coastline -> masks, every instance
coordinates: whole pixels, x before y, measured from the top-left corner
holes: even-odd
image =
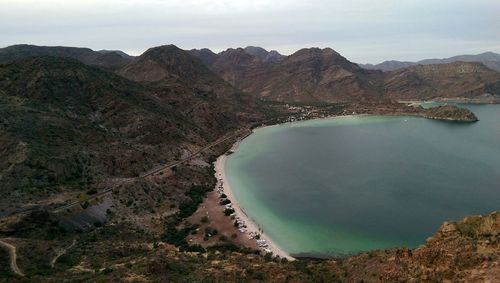
[[[222,186],[223,193],[226,194],[228,199],[231,200],[232,207],[239,218],[244,221],[247,227],[247,231],[243,233],[246,237],[251,233],[256,233],[260,234],[260,239],[265,240],[268,246],[266,247],[274,256],[278,256],[281,258],[285,258],[289,260],[295,260],[295,258],[291,256],[274,242],[264,233],[260,231],[259,227],[255,221],[250,217],[246,213],[240,206],[232,191],[225,173],[224,166],[226,160],[228,156],[225,153],[217,158],[215,165],[215,175],[218,181],[218,184]],[[232,152],[236,148],[240,141],[238,141],[232,146],[231,150]]]
[[[350,114],[346,115],[339,115],[289,122],[272,124],[270,125],[262,125],[251,129],[251,133],[237,140],[227,152],[217,157],[216,161],[214,162],[215,174],[216,180],[217,178],[216,188],[222,188],[221,193],[226,194],[227,199],[231,200],[232,207],[235,211],[236,216],[240,218],[244,222],[247,227],[246,230],[243,234],[248,237],[252,233],[258,233],[261,239],[266,241],[267,245],[266,249],[276,256],[292,261],[296,259],[274,242],[271,238],[261,231],[260,227],[244,210],[239,204],[231,188],[225,172],[224,166],[229,154],[236,152],[237,149],[242,140],[259,130],[270,127],[276,127],[283,125],[303,122],[315,120],[326,120],[346,118],[361,117],[372,116],[372,114]],[[261,249],[265,252],[265,248]]]
[[[261,231],[260,227],[243,209],[238,202],[232,190],[225,172],[224,166],[228,156],[236,151],[240,143],[251,134],[268,127],[276,127],[285,125],[317,120],[332,120],[346,118],[378,116],[383,116],[420,117],[426,119],[434,119],[434,118],[421,115],[415,115],[415,113],[396,113],[392,115],[387,113],[383,114],[370,114],[366,113],[358,114],[341,115],[335,115],[302,120],[279,123],[268,125],[264,124],[251,129],[252,132],[238,139],[231,147],[228,151],[218,157],[214,163],[215,171],[215,176],[217,180],[216,190],[218,188],[220,194],[224,193],[231,202],[232,207],[231,208],[235,210],[235,216],[246,225],[245,231],[241,233],[250,239],[250,234],[259,234],[260,238],[266,242],[266,247],[261,247],[263,252],[272,253],[272,255],[291,260],[297,260],[276,244],[271,238]]]

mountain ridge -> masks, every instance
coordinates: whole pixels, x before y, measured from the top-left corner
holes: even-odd
[[[4,48],[0,48],[0,63],[5,63],[17,60],[31,57],[42,56],[67,57],[76,59],[88,65],[96,66],[111,70],[116,70],[121,68],[129,62],[133,57],[121,51],[95,51],[89,48],[58,46],[40,46],[24,44],[20,44],[16,45],[12,45]]]
[[[132,57],[118,51],[96,51],[86,48],[60,47],[43,47],[28,45],[16,45],[0,49],[0,62],[42,55],[74,58],[86,64],[113,71],[122,76],[143,83],[163,84],[169,86],[182,84],[181,88],[191,85],[191,90],[199,90],[216,93],[221,96],[233,98],[235,93],[247,93],[261,100],[308,103],[322,102],[331,103],[353,101],[374,101],[386,99],[402,99],[418,100],[440,98],[467,98],[491,96],[484,101],[498,101],[500,94],[497,85],[498,78],[493,75],[485,75],[487,71],[482,72],[483,76],[475,80],[462,74],[456,77],[467,91],[461,91],[457,87],[451,88],[435,79],[421,77],[424,67],[417,67],[409,62],[390,61],[386,63],[395,65],[402,64],[407,67],[393,72],[383,72],[376,70],[367,70],[350,61],[331,48],[303,48],[288,56],[283,55],[254,46],[248,46],[244,48],[232,48],[216,53],[208,49],[183,50],[173,45],[167,45],[150,48],[138,57]],[[451,68],[461,65],[452,63],[429,64],[427,69],[440,69],[439,74],[451,84],[451,76],[457,73]],[[482,54],[492,60],[500,55],[491,52]],[[452,61],[462,56],[456,56],[448,60]],[[432,63],[436,61],[426,61]]]
[[[480,54],[472,55],[459,55],[446,58],[437,59],[424,59],[416,62],[406,61],[389,60],[378,64],[358,64],[362,67],[368,69],[375,69],[385,71],[394,71],[403,68],[409,67],[415,65],[442,64],[451,63],[459,61],[470,62],[479,62],[492,69],[500,72],[500,54],[492,52],[485,52]]]

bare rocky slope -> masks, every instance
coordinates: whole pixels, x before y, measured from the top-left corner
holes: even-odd
[[[390,72],[382,72],[375,70],[366,70],[351,62],[330,48],[323,49],[315,48],[302,49],[289,56],[284,56],[276,52],[253,46],[226,50],[217,54],[207,49],[184,51],[172,45],[161,46],[150,49],[136,59],[119,51],[96,51],[86,48],[62,47],[51,47],[28,45],[15,45],[0,49],[0,62],[9,62],[20,59],[43,55],[74,58],[86,64],[114,71],[120,75],[139,82],[159,82],[171,88],[181,80],[183,87],[192,85],[194,89],[222,94],[232,98],[235,92],[241,91],[249,93],[260,99],[285,102],[354,102],[387,99],[420,100],[446,98],[458,98],[475,99],[480,102],[496,102],[500,101],[499,74],[478,62],[456,62],[457,60],[470,61],[480,61],[493,69],[492,62],[498,61],[497,54],[487,53],[474,56],[458,56],[441,60],[422,60],[423,65],[401,64],[391,60],[391,64],[406,67]]]
[[[382,95],[381,88],[381,72],[365,70],[352,63],[330,48],[322,49],[317,48],[303,49],[289,56],[280,58],[280,60],[264,60],[241,48],[236,49],[229,49],[216,55],[216,59],[209,65],[212,70],[234,86],[265,100],[288,102],[312,102],[316,101],[331,102],[378,99]],[[191,53],[197,57],[201,53]]]
[[[174,87],[157,88],[133,82],[109,72],[85,65],[73,59],[52,57],[37,57],[0,65],[0,144],[2,148],[0,166],[0,182],[3,208],[24,202],[30,197],[48,195],[62,189],[89,189],[98,185],[100,179],[110,177],[136,177],[154,166],[181,157],[184,148],[201,146],[244,124],[263,119],[264,115],[256,105],[237,97],[232,100],[219,99],[216,94],[178,84]]]
[[[121,68],[133,59],[133,57],[121,51],[108,51],[104,50],[100,51],[94,51],[88,48],[67,47],[61,46],[41,46],[21,44],[19,45],[14,45],[3,48],[0,48],[0,63],[5,63],[27,58],[41,56],[47,56],[72,58],[80,61],[86,64],[99,67],[110,70],[116,70]]]
[[[475,62],[482,63],[489,68],[500,72],[500,54],[492,52],[486,52],[481,54],[473,55],[460,55],[442,59],[426,59],[418,61],[418,62],[400,61],[393,60],[385,61],[379,64],[360,64],[361,67],[368,69],[372,69],[386,71],[394,71],[400,69],[409,67],[415,65],[443,64],[446,64],[456,62]]]
[[[386,73],[384,85],[386,97],[394,99],[409,100],[415,99],[420,100],[426,100],[438,98],[454,98],[458,97],[471,98],[477,98],[485,95],[496,96],[500,96],[500,73],[492,70],[480,63],[466,62],[454,62],[456,63],[433,65],[419,65],[396,71]]]
[[[323,49],[315,48],[303,49],[278,61],[265,61],[244,49],[240,48],[227,50],[218,54],[204,50],[195,52],[191,51],[192,55],[211,59],[202,59],[212,70],[232,85],[265,100],[288,102],[340,102],[379,101],[383,99],[412,100],[421,100],[443,98],[465,98],[470,99],[479,98],[478,101],[493,102],[498,101],[500,96],[500,73],[490,69],[480,63],[470,62],[458,62],[445,64],[417,65],[391,72],[384,72],[373,70],[366,70],[351,62],[333,50],[328,48]]]

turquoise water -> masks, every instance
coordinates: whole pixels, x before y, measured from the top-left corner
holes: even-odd
[[[294,255],[335,256],[375,249],[401,246],[414,247],[425,242],[426,237],[433,235],[444,220],[457,220],[467,215],[488,213],[500,209],[500,105],[470,105],[470,109],[479,117],[480,122],[472,124],[445,122],[413,117],[385,117],[373,116],[318,120],[268,127],[257,131],[242,142],[235,153],[230,155],[225,165],[228,179],[237,199],[245,210],[281,248]]]

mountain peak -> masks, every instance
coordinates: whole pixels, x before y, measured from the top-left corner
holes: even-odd
[[[193,49],[188,52],[193,56],[196,57],[202,61],[206,66],[211,66],[217,58],[219,56],[211,50],[207,48],[204,48],[200,49]]]
[[[203,77],[210,76],[211,72],[200,60],[192,56],[187,52],[174,45],[165,45],[156,47],[149,49],[119,71],[119,74],[135,81],[152,82],[156,82],[164,80],[175,80],[180,79],[184,81],[195,81]]]
[[[267,62],[278,62],[284,59],[286,57],[281,54],[275,50],[269,51],[261,47],[252,46],[248,46],[244,48],[244,51],[249,54],[256,57],[261,60]]]
[[[368,69],[376,69],[386,71],[393,71],[408,67],[414,65],[419,64],[423,65],[438,64],[446,64],[455,62],[459,61],[470,62],[481,62],[489,68],[500,72],[500,54],[499,54],[490,51],[475,55],[460,55],[447,58],[437,59],[427,59],[421,60],[417,62],[413,62],[389,60],[375,65],[371,64],[361,64],[362,67]]]

